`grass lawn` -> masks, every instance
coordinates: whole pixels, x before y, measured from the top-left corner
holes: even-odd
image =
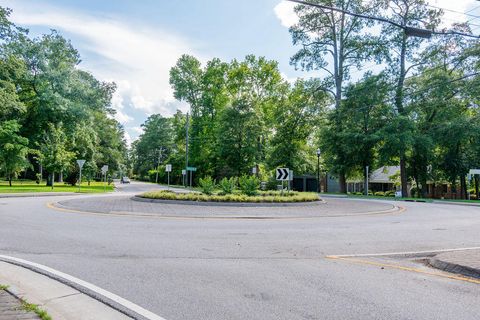
[[[45,181],[41,185],[37,185],[34,181],[26,180],[17,180],[12,182],[12,187],[9,186],[8,181],[0,180],[0,194],[11,193],[23,193],[46,192],[78,192],[78,186],[72,186],[67,184],[61,183],[55,183],[53,190],[50,186],[45,186]],[[104,183],[100,182],[91,182],[90,187],[87,182],[83,182],[81,188],[81,193],[100,193],[105,192]],[[106,192],[110,192],[114,190],[113,184],[111,184],[106,186]]]

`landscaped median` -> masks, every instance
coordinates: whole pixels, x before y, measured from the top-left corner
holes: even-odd
[[[289,191],[291,192],[269,191],[260,191],[255,194],[257,195],[248,195],[240,193],[224,194],[219,193],[217,194],[209,194],[192,192],[190,193],[176,193],[172,191],[167,191],[163,190],[161,191],[155,191],[147,192],[138,196],[138,197],[148,199],[167,200],[186,201],[209,202],[222,202],[245,203],[290,203],[309,202],[320,201],[318,194],[314,193]]]

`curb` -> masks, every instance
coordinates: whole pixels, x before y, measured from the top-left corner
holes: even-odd
[[[251,202],[222,202],[204,201],[172,200],[154,199],[139,197],[141,196],[135,196],[129,199],[133,200],[131,201],[154,203],[171,204],[183,205],[202,206],[214,206],[219,207],[223,206],[228,207],[294,207],[313,206],[317,206],[326,202],[320,198],[318,201],[298,202],[274,203],[267,202],[269,203],[261,202],[257,203]]]
[[[469,277],[474,278],[480,279],[480,270],[478,269],[473,268],[453,263],[444,261],[434,257],[429,259],[428,260],[428,264],[431,266],[435,268],[446,272],[458,274]]]
[[[76,290],[90,297],[135,320],[165,320],[165,319],[131,302],[116,295],[87,282],[45,266],[27,261],[22,259],[0,255],[0,261],[24,268],[59,282]]]

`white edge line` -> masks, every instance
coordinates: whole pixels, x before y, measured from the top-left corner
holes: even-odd
[[[341,258],[356,257],[366,257],[385,256],[406,255],[430,254],[437,253],[451,252],[469,250],[476,250],[480,249],[480,247],[469,247],[465,248],[460,248],[446,249],[434,250],[420,251],[398,252],[382,253],[366,254],[362,254],[340,255],[327,255],[327,257],[337,257]]]
[[[2,255],[0,257],[8,261],[8,260],[31,266],[42,270],[64,279],[68,281],[72,282],[107,298],[117,303],[126,308],[131,310],[140,315],[150,320],[167,320],[125,299],[106,290],[96,286],[90,283],[72,276],[43,265],[25,260],[13,257]]]

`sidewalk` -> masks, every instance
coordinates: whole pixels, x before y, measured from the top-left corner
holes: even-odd
[[[54,320],[116,320],[131,319],[131,318],[99,301],[88,296],[71,287],[45,276],[29,270],[25,268],[4,262],[0,262],[0,284],[8,286],[8,291],[32,304],[38,305],[39,308],[46,311]],[[15,319],[36,320],[40,318],[34,314],[22,312],[22,309],[14,311],[10,310],[22,305],[19,301],[9,294],[5,292],[0,297],[0,320]],[[1,307],[4,306],[5,310]]]
[[[480,278],[480,249],[476,249],[470,250],[455,251],[443,253],[437,255],[429,259],[430,265],[438,269],[448,272],[459,274],[470,277],[475,278]]]
[[[21,302],[21,301],[8,292],[0,289],[0,320],[9,320],[13,319],[30,320],[39,320],[40,318],[33,312],[25,311]]]

